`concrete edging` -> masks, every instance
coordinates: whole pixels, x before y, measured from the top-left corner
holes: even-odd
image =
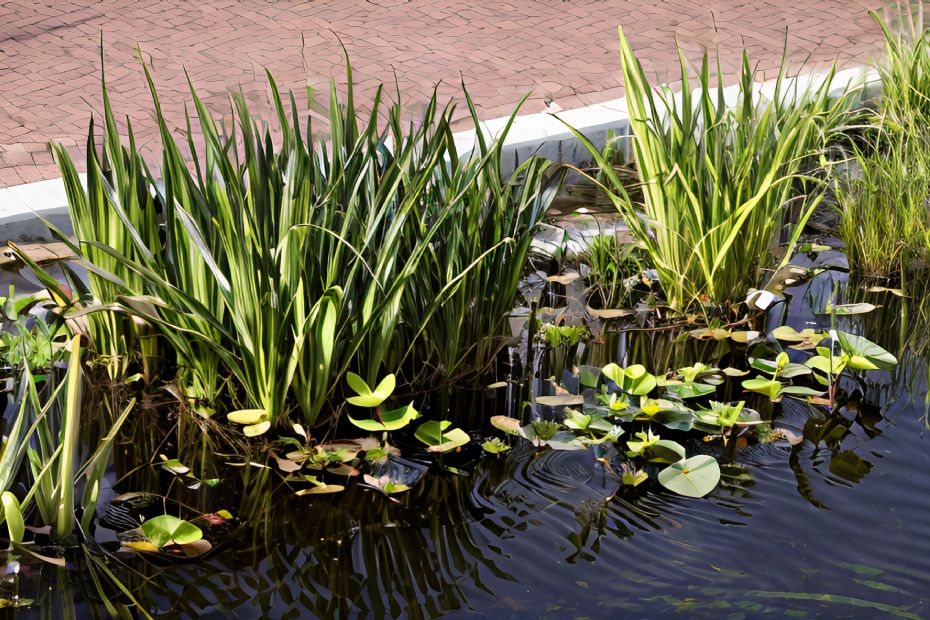
[[[580,165],[591,160],[587,150],[567,127],[567,122],[600,149],[605,146],[609,135],[624,136],[630,134],[626,97],[572,110],[558,111],[558,118],[549,112],[517,116],[503,146],[502,171],[506,176],[530,156],[537,155],[556,162]],[[66,194],[61,178],[0,189],[0,240],[52,239],[49,230],[34,214],[38,214],[63,231],[72,231]],[[880,84],[876,70],[860,66],[837,72],[831,84],[831,95],[850,85],[862,84],[868,98],[877,94]],[[454,134],[455,145],[459,153],[468,153],[473,149],[476,128]],[[788,84],[797,84],[799,89],[819,86],[827,76],[823,73],[808,73],[791,79]],[[500,134],[510,117],[503,117],[482,122],[480,129],[491,140]],[[774,92],[775,79],[757,84],[756,95],[771,98]],[[728,106],[736,103],[740,86],[736,85],[724,89]],[[79,176],[86,188],[86,173]]]

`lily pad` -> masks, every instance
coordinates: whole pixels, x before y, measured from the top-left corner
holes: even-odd
[[[297,491],[296,495],[300,496],[314,494],[330,494],[340,492],[346,488],[342,485],[328,484],[319,484],[308,488]]]
[[[517,419],[502,415],[494,416],[490,419],[491,424],[497,428],[511,434],[519,434],[520,430],[520,424]]]
[[[864,303],[844,304],[840,304],[835,307],[835,313],[838,315],[847,315],[862,314],[870,312],[879,307],[872,304],[862,302]],[[831,314],[834,310],[831,303],[828,302],[823,314]]]
[[[144,522],[142,526],[142,531],[151,543],[160,548],[169,543],[182,545],[200,540],[203,536],[202,531],[195,525],[170,515],[160,515]]]
[[[256,424],[243,427],[243,433],[248,437],[253,437],[261,435],[268,431],[271,426],[271,422],[266,420]]]
[[[537,404],[548,406],[573,406],[582,405],[584,402],[584,396],[568,394],[567,395],[541,396],[536,399]]]
[[[730,338],[736,342],[742,343],[744,344],[754,340],[760,337],[760,332],[752,330],[747,331],[730,331]]]
[[[669,490],[684,496],[698,498],[705,496],[715,488],[720,479],[720,469],[718,463],[713,457],[706,455],[699,455],[673,463],[659,473],[658,478],[660,483]]]
[[[674,441],[661,439],[646,449],[646,454],[647,458],[650,462],[667,463],[673,463],[681,460],[685,458],[686,454],[684,447]]]
[[[376,478],[366,474],[364,477],[364,482],[369,485],[379,490],[384,494],[389,495],[408,491],[411,487],[404,484],[393,481],[386,475]]]
[[[749,374],[749,371],[740,370],[732,367],[728,367],[721,370],[725,375],[733,377],[745,376],[745,375]]]
[[[229,421],[244,425],[250,425],[259,423],[268,417],[266,411],[261,409],[249,409],[247,410],[238,410],[230,413],[226,416]]]
[[[240,410],[229,413],[226,417],[229,421],[245,425],[242,432],[249,437],[254,437],[262,434],[266,432],[270,429],[271,425],[266,411],[261,409],[249,409],[247,410]]]
[[[608,319],[619,318],[634,315],[634,311],[626,309],[594,309],[587,305],[586,310],[593,317],[606,320]]]
[[[666,389],[677,394],[683,399],[703,397],[716,391],[716,386],[693,382],[688,382],[675,385],[667,385]]]

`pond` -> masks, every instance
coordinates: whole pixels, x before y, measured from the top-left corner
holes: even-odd
[[[176,490],[167,494],[199,513],[234,507],[242,520],[207,558],[167,562],[119,553],[129,567],[119,574],[153,617],[164,618],[560,618],[660,618],[677,614],[699,618],[755,618],[766,614],[803,618],[930,618],[930,485],[926,431],[927,357],[915,354],[914,339],[927,339],[927,325],[913,312],[913,300],[879,294],[883,308],[844,320],[890,351],[904,351],[894,371],[870,371],[858,379],[843,379],[844,398],[831,416],[825,408],[789,398],[774,406],[771,427],[780,440],[740,442],[722,482],[709,496],[697,499],[673,495],[655,484],[626,488],[592,450],[552,450],[515,438],[512,450],[449,472],[434,465],[398,502],[354,483],[343,494],[303,497],[282,493],[271,470],[253,466],[227,467],[225,458],[206,459],[222,472],[223,484]],[[39,606],[18,612],[24,617],[90,617],[83,595],[96,599],[80,561],[63,568],[41,567],[27,579]],[[790,290],[786,323],[798,329],[829,326],[829,317],[814,315],[816,279],[810,284]],[[96,528],[96,542],[107,552],[119,552],[120,510],[112,503]],[[664,340],[671,356],[693,357],[687,345]],[[141,478],[130,477],[116,486],[119,492],[139,491]],[[688,451],[713,453],[713,447],[691,438]],[[398,462],[420,471],[428,466],[415,455]],[[173,476],[145,477],[153,491]],[[622,343],[627,351],[640,350],[631,334]],[[117,490],[104,489],[100,505],[117,496]],[[817,277],[835,279],[834,271]]]

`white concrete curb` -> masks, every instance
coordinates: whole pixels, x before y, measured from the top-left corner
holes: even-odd
[[[599,149],[604,148],[609,135],[622,136],[630,133],[626,99],[620,98],[600,104],[558,112],[558,119],[549,112],[519,116],[515,119],[504,145],[501,172],[508,175],[522,162],[534,154],[553,161],[578,165],[592,160],[587,149],[578,141],[565,124],[569,124],[586,137]],[[55,179],[0,189],[0,240],[29,238],[52,239],[46,226],[34,216],[36,212],[64,231],[72,231],[67,200],[62,179]],[[861,66],[837,72],[831,84],[831,94],[841,92],[844,87],[861,83],[871,97],[880,85],[877,71]],[[788,81],[784,92],[787,98],[796,89],[801,92],[808,87],[818,87],[827,76],[823,73],[808,73]],[[472,151],[477,130],[473,129],[454,134],[456,150],[463,154]],[[481,130],[490,141],[499,135],[510,117],[503,117],[481,122]],[[774,93],[775,80],[757,84],[756,95],[771,99]],[[739,85],[724,89],[728,105],[735,105],[739,92]],[[86,174],[80,174],[81,179],[86,188]]]

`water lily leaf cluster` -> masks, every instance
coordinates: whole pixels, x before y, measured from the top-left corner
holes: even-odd
[[[772,334],[780,340],[803,342],[810,346],[794,347],[803,350],[814,349],[817,353],[802,364],[791,363],[786,352],[779,353],[775,360],[751,359],[751,367],[767,375],[743,381],[742,385],[745,389],[765,395],[774,402],[778,402],[786,396],[821,402],[824,389],[816,389],[800,385],[794,385],[787,380],[812,375],[816,383],[835,392],[839,377],[845,369],[862,371],[875,370],[889,370],[897,364],[897,359],[882,348],[861,336],[833,329],[830,334],[815,334],[812,329],[799,333],[791,329],[778,328]],[[826,403],[832,403],[833,393],[829,393]],[[821,346],[828,342],[830,346]]]

